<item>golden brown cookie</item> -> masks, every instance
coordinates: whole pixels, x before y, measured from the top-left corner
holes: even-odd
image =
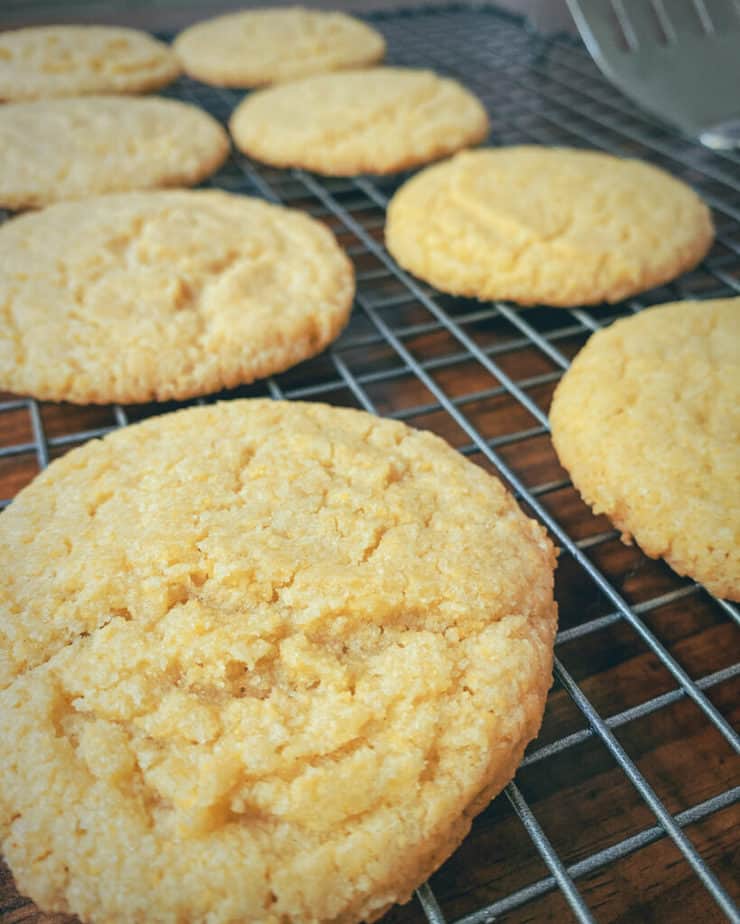
[[[219,123],[197,107],[168,99],[90,96],[57,100],[7,104],[0,107],[0,207],[11,209],[36,208],[54,202],[103,193],[168,186],[192,186],[216,170],[226,158],[229,148],[228,137]]]
[[[632,537],[650,557],[662,557],[680,574],[689,575],[718,596],[740,601],[740,308],[740,298],[699,302],[681,302],[653,307],[593,335],[560,382],[553,399],[550,415],[554,447],[580,493],[596,514],[606,513],[628,542]]]
[[[41,398],[82,403],[141,402],[202,395],[278,372],[321,351],[337,335],[348,319],[354,292],[354,270],[329,229],[305,214],[248,197],[216,191],[158,191],[112,195],[53,206],[39,212],[14,218],[0,227],[0,305],[5,306],[5,319],[0,329],[0,387]]]
[[[540,527],[525,517],[501,484],[434,436],[359,412],[298,403],[237,401],[154,418],[72,451],[40,475],[0,517],[0,838],[19,889],[45,909],[75,913],[85,922],[352,922],[375,919],[395,901],[404,901],[465,837],[473,817],[506,784],[539,726],[551,675],[556,613],[552,592],[554,550]]]
[[[454,80],[439,77],[431,71],[384,67],[311,77],[250,94],[231,116],[230,127],[236,146],[255,159],[281,167],[301,167],[321,174],[340,175],[395,172],[436,159],[482,140],[488,132],[488,116],[477,98]]]
[[[467,152],[412,177],[394,196],[387,211],[386,240],[389,250],[403,267],[445,292],[488,300],[510,300],[526,305],[541,303],[559,307],[617,301],[670,280],[696,265],[711,247],[714,235],[710,212],[690,187],[647,163],[584,150],[523,146]]]
[[[173,81],[180,74],[180,65],[176,56],[167,45],[140,31],[126,28],[105,26],[53,25],[19,29],[0,33],[0,100],[30,100],[43,98],[112,93],[139,93],[159,88]]]
[[[275,9],[253,9],[228,14],[193,25],[179,35],[174,46],[188,74],[209,84],[234,87],[252,87],[291,80],[314,74],[370,65],[382,59],[385,52],[385,42],[381,34],[359,20],[337,11],[307,10],[299,6]]]

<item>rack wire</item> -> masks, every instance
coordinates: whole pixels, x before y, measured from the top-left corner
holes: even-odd
[[[548,438],[547,410],[554,387],[571,359],[593,331],[622,316],[662,301],[740,295],[740,155],[701,149],[640,112],[603,79],[578,41],[562,36],[546,38],[529,32],[522,21],[491,8],[467,5],[380,13],[370,18],[388,39],[390,63],[431,68],[462,81],[482,98],[493,118],[492,144],[535,143],[589,147],[647,160],[690,182],[713,208],[718,242],[700,267],[673,283],[619,305],[575,310],[539,308],[524,310],[441,295],[399,269],[383,247],[384,206],[404,177],[335,179],[267,168],[236,154],[207,184],[301,208],[328,223],[355,261],[358,289],[353,319],[332,350],[281,375],[204,400],[263,395],[353,406],[433,430],[505,481],[528,512],[542,521],[562,550],[556,588],[561,611],[553,686],[541,735],[529,749],[514,783],[476,820],[471,835],[409,905],[389,912],[388,921],[475,924],[497,921],[740,921],[732,856],[738,845],[738,685],[740,668],[739,609],[621,543],[607,520],[591,515],[559,466]],[[101,408],[44,404],[0,395],[0,507],[51,460],[72,446],[180,404]],[[195,103],[225,122],[242,95],[181,78],[166,94]],[[11,921],[21,899],[0,897],[0,921]]]

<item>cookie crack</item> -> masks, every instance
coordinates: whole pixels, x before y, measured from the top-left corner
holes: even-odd
[[[78,644],[83,644],[113,623],[120,621],[127,622],[135,621],[135,617],[127,607],[115,607],[101,617],[97,624],[87,629],[71,633],[62,638],[55,640],[52,650],[44,652],[42,656],[36,660],[22,664],[14,675],[2,690],[9,688],[17,681],[34,672],[42,670],[50,665],[61,652]]]
[[[397,99],[375,108],[365,107],[362,112],[362,117],[358,118],[351,122],[344,120],[335,122],[334,127],[321,132],[321,143],[331,145],[342,143],[350,140],[360,133],[366,133],[372,129],[373,133],[377,131],[378,123],[384,121],[393,124],[405,119],[409,114],[431,100],[439,92],[439,87],[434,81],[430,85],[418,88],[410,97],[404,98]]]

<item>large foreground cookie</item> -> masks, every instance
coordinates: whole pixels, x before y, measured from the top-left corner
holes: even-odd
[[[20,29],[0,33],[0,100],[21,100],[100,93],[138,93],[161,87],[175,79],[181,71],[176,55],[167,46],[143,32],[127,28],[99,26],[64,26],[56,25]]]
[[[488,132],[488,118],[479,100],[455,81],[437,76],[432,71],[397,68],[378,68],[311,77],[251,94],[233,113],[229,127],[239,149],[260,161],[282,167],[301,167],[321,174],[336,175],[394,172],[433,160],[481,140]]]
[[[195,24],[179,35],[174,46],[187,72],[192,76],[208,83],[222,86],[251,87],[294,79],[313,74],[373,64],[384,56],[385,41],[377,31],[358,20],[339,12],[310,11],[299,7],[278,9],[262,9],[237,12]]]
[[[560,459],[584,499],[598,513],[606,513],[628,541],[632,536],[650,557],[663,557],[679,573],[691,576],[719,596],[740,601],[740,456],[740,298],[725,300],[675,303],[651,308],[595,334],[578,355],[556,390],[550,413],[553,442]]]
[[[229,142],[226,133],[216,120],[196,107],[167,99],[91,96],[58,100],[8,104],[0,107],[0,206],[11,209],[31,208],[66,199],[74,199],[100,193],[167,186],[186,186],[195,184],[218,168],[228,154]]]
[[[410,892],[456,848],[475,816],[508,781],[539,726],[550,680],[556,612],[552,594],[553,548],[539,526],[525,517],[501,485],[434,436],[358,412],[298,403],[241,400],[155,418],[74,450],[39,476],[0,517],[0,836],[19,888],[47,909],[74,912],[87,922],[350,922],[373,919]]]
[[[524,146],[463,153],[412,178],[394,195],[388,210],[386,237],[388,249],[402,266],[443,291],[487,300],[504,299],[527,305],[539,303],[560,306],[614,302],[667,281],[694,266],[706,254],[713,240],[713,227],[708,209],[688,186],[647,163],[589,151]]]
[[[0,387],[41,398],[85,403],[136,402],[202,395],[279,371],[321,351],[346,324],[354,293],[353,269],[329,229],[304,214],[251,198],[214,191],[162,191],[113,195],[53,206],[40,212],[18,217],[0,227],[0,304],[5,305],[6,319],[0,330]]]

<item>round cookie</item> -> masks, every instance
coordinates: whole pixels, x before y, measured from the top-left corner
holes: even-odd
[[[53,25],[0,32],[0,100],[29,100],[50,97],[74,96],[95,93],[140,93],[161,87],[176,79],[181,69],[177,58],[167,45],[140,31],[121,27]]]
[[[523,146],[467,152],[414,176],[396,192],[387,210],[386,245],[400,265],[444,292],[487,300],[511,300],[523,305],[544,304],[563,307],[617,301],[665,282],[693,267],[711,247],[714,233],[709,210],[688,186],[647,163],[584,150]]]
[[[174,47],[189,75],[210,84],[234,87],[250,87],[292,80],[313,74],[370,65],[382,59],[385,52],[385,41],[378,32],[359,20],[337,11],[328,12],[292,7],[279,9],[254,9],[220,16],[191,26],[177,37]]]
[[[360,412],[301,403],[234,401],[154,418],[72,451],[36,478],[0,517],[0,826],[3,851],[22,891],[46,909],[76,913],[86,922],[340,922],[371,921],[402,900],[449,855],[470,828],[472,818],[506,784],[539,727],[551,676],[556,610],[553,600],[554,551],[540,526],[525,517],[502,485],[435,436]]]
[[[740,469],[737,450],[740,445],[740,298],[722,300],[674,303],[650,308],[593,335],[557,386],[550,411],[553,445],[577,489],[596,514],[605,513],[622,532],[625,543],[633,537],[648,556],[664,558],[675,571],[699,581],[718,596],[740,601]]]
[[[8,104],[0,107],[0,207],[12,209],[35,208],[54,202],[103,193],[168,186],[194,185],[216,170],[228,155],[229,141],[225,131],[215,119],[195,106],[160,98],[132,98],[108,96],[90,96],[46,101]]]
[[[403,170],[444,156],[483,139],[488,131],[488,117],[477,98],[455,81],[435,75],[432,71],[385,67],[316,76],[250,94],[233,114],[229,125],[236,145],[250,157],[280,167],[300,167],[326,175],[382,174]]]
[[[337,335],[348,319],[354,292],[353,268],[328,228],[303,213],[244,196],[210,191],[162,191],[112,195],[52,206],[40,212],[14,218],[0,227],[0,304],[5,306],[6,320],[0,328],[0,387],[41,398],[81,403],[136,402],[182,398],[209,393],[282,370],[321,351]]]

